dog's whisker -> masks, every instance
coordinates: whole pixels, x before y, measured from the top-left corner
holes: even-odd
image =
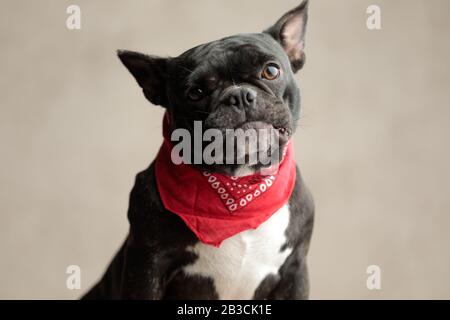
[[[210,112],[209,112],[198,110],[194,110],[195,114],[196,113],[208,114],[209,116]]]
[[[185,70],[186,71],[190,72],[191,73],[195,72],[194,71],[183,66],[179,65],[177,67]]]

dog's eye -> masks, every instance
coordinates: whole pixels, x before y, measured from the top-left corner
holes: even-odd
[[[201,88],[197,87],[193,87],[188,90],[187,95],[188,98],[193,101],[198,101],[202,99],[203,98],[205,94],[203,90]]]
[[[271,64],[267,64],[264,68],[261,75],[262,77],[268,80],[274,80],[279,77],[280,73],[280,69],[276,64],[270,63]]]

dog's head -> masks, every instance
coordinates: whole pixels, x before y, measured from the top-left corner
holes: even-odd
[[[166,108],[170,116],[172,129],[183,128],[192,132],[194,120],[202,121],[204,130],[211,128],[222,130],[229,129],[255,129],[266,128],[275,129],[281,148],[289,139],[295,130],[300,110],[300,94],[294,78],[294,73],[301,69],[305,61],[304,46],[304,38],[307,19],[307,0],[300,5],[286,13],[271,27],[261,33],[236,35],[197,46],[174,58],[167,58],[150,56],[135,52],[125,51],[118,51],[119,58],[136,79],[146,98],[152,103]],[[239,166],[233,165],[216,165],[214,170],[236,173]]]

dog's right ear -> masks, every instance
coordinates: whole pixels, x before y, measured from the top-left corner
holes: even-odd
[[[303,0],[301,4],[288,12],[279,19],[273,26],[263,32],[270,35],[278,42],[279,42],[285,51],[291,63],[291,67],[294,73],[301,69],[305,61],[305,56],[304,52],[305,40],[304,42],[308,13],[308,0]]]
[[[167,81],[167,65],[168,59],[159,57],[146,55],[141,53],[124,50],[118,50],[117,54],[121,61],[134,77],[142,89],[145,96],[151,103],[165,107],[167,107],[166,85]]]

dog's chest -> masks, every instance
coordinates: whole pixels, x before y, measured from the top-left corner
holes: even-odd
[[[286,243],[285,231],[288,226],[290,214],[288,204],[286,204],[256,229],[245,231],[225,240],[219,248],[204,244],[200,242],[189,249],[199,257],[193,264],[186,266],[183,270],[186,275],[207,277],[212,280],[219,299],[252,299],[256,290],[261,282],[270,274],[276,274],[292,250],[288,248],[282,251],[281,247]]]

